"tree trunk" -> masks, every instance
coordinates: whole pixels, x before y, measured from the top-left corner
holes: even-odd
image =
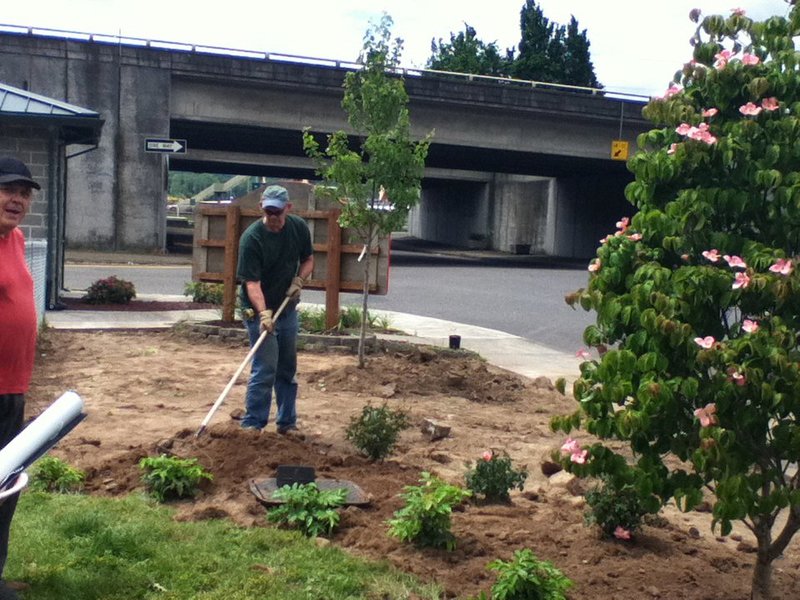
[[[771,583],[772,567],[771,562],[765,557],[762,561],[762,553],[759,547],[758,557],[755,564],[752,580],[751,600],[772,600],[771,591]]]
[[[362,300],[361,323],[358,350],[358,367],[363,369],[365,366],[365,345],[368,309],[369,285],[369,280],[371,253],[371,235],[370,240],[366,245],[366,251],[364,257],[363,287],[362,290]]]

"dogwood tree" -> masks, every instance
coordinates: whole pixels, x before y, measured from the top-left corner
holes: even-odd
[[[402,39],[391,40],[392,19],[385,13],[380,22],[367,31],[359,61],[363,68],[346,74],[342,104],[355,135],[352,141],[347,132],[340,130],[328,136],[325,151],[307,129],[303,137],[305,152],[319,164],[318,173],[325,183],[316,189],[321,195],[333,198],[341,204],[340,225],[354,230],[359,241],[364,245],[361,329],[358,355],[360,368],[365,364],[364,349],[369,289],[369,279],[372,248],[384,237],[404,225],[410,209],[419,201],[421,182],[430,139],[414,142],[410,136],[410,120],[407,106],[408,96],[402,79],[393,72],[398,67],[402,50]]]
[[[643,112],[656,126],[638,138],[639,150],[627,164],[635,176],[625,195],[638,210],[633,217],[620,219],[617,231],[603,240],[591,265],[588,286],[568,299],[598,313],[596,323],[586,329],[583,340],[597,351],[597,357],[584,361],[572,392],[581,405],[574,414],[554,419],[553,426],[571,434],[564,462],[577,474],[609,477],[619,485],[634,485],[651,513],[673,499],[682,510],[692,510],[710,491],[713,507],[713,526],[728,534],[736,520],[745,524],[758,540],[751,598],[769,599],[772,564],[800,528],[800,337],[800,276],[796,267],[800,252],[800,58],[793,41],[800,33],[800,9],[792,4],[786,16],[755,23],[740,9],[726,16],[690,15],[699,25],[693,41],[693,59],[685,65],[664,97],[652,99]],[[604,440],[622,440],[630,444],[625,456],[607,447]],[[573,429],[582,427],[601,441],[583,444]]]

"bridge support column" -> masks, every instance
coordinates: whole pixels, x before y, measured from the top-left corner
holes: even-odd
[[[509,175],[496,175],[494,183],[493,221],[494,225],[492,239],[493,247],[498,250],[519,254],[553,255],[555,233],[555,191],[554,180],[540,177]]]

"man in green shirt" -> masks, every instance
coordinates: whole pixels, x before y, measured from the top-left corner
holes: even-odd
[[[237,278],[241,284],[240,296],[242,309],[251,347],[265,331],[266,338],[254,355],[245,401],[246,413],[241,422],[243,428],[262,429],[268,423],[273,389],[276,397],[277,411],[275,421],[278,433],[284,434],[296,428],[296,406],[297,386],[296,375],[297,357],[296,344],[298,328],[297,305],[303,284],[313,271],[313,249],[308,225],[300,217],[290,214],[292,205],[285,187],[271,185],[263,192],[261,202],[263,217],[249,226],[240,238]],[[276,320],[273,316],[287,296],[291,299]]]

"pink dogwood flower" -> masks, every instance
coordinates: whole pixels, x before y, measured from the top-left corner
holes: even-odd
[[[590,263],[588,267],[588,271],[593,272],[598,272],[601,268],[602,264],[600,259],[598,259]]]
[[[778,259],[773,265],[769,267],[769,271],[776,273],[786,276],[790,274],[793,270],[793,265],[791,259]]]
[[[561,447],[561,451],[562,455],[567,455],[582,451],[580,445],[577,441],[572,438],[568,438]]]
[[[749,66],[756,65],[760,63],[760,58],[753,54],[745,53],[742,57],[742,63]]]
[[[710,118],[718,114],[718,109],[713,107],[703,111],[702,116],[708,118]]]
[[[742,289],[748,287],[751,281],[749,276],[745,273],[740,272],[735,275],[734,283],[732,285],[732,289]]]
[[[616,222],[616,227],[619,229],[624,232],[628,227],[630,221],[628,217],[624,217],[619,220],[621,221]]]
[[[728,62],[734,54],[729,50],[723,50],[718,53],[715,56],[716,61],[714,66],[718,69],[722,69],[726,67]]]
[[[745,9],[739,8],[734,8],[732,9],[731,9],[733,17],[734,16],[745,16],[746,12]]]
[[[642,239],[642,234],[640,233],[635,233],[628,236],[631,241],[638,241]]]
[[[587,459],[588,454],[588,450],[580,450],[580,451],[572,453],[570,457],[570,461],[577,464],[585,464]]]
[[[700,421],[701,427],[708,427],[717,423],[715,403],[710,403],[705,406],[706,407],[695,409],[694,414]]]
[[[765,110],[769,111],[773,111],[778,110],[780,106],[778,99],[773,97],[763,99],[761,103],[761,107]]]
[[[700,347],[705,349],[709,349],[713,346],[716,341],[713,336],[708,336],[704,337],[698,337],[694,338],[694,342]]]
[[[487,462],[492,460],[493,456],[493,452],[489,450],[485,451],[484,451],[482,455],[482,459]]]
[[[686,123],[682,123],[674,130],[680,135],[687,136],[693,127],[690,124]]]
[[[671,155],[675,153],[677,149],[679,144],[677,143],[672,143],[667,151],[667,155]]]
[[[621,526],[617,526],[614,531],[613,535],[618,539],[627,540],[631,540],[631,535],[630,531],[626,529]]]
[[[740,107],[739,110],[740,113],[745,116],[757,116],[761,112],[762,108],[758,106],[751,102],[749,102]]]
[[[710,249],[712,250],[703,251],[702,256],[711,262],[717,263],[720,257],[717,249]]]
[[[671,97],[682,92],[683,88],[678,85],[673,83],[666,91],[663,95],[662,98],[666,99]]]
[[[732,381],[738,386],[742,386],[746,385],[746,376],[741,373],[737,371],[733,371],[730,375]]]
[[[742,330],[748,333],[755,333],[759,329],[759,325],[757,321],[755,321],[748,319],[744,319],[742,326]]]
[[[746,269],[747,265],[741,257],[734,255],[724,255],[723,258],[728,264],[732,268],[739,268]]]
[[[590,353],[586,350],[586,349],[582,348],[575,352],[576,357],[580,358],[584,360],[589,360],[591,357]]]

